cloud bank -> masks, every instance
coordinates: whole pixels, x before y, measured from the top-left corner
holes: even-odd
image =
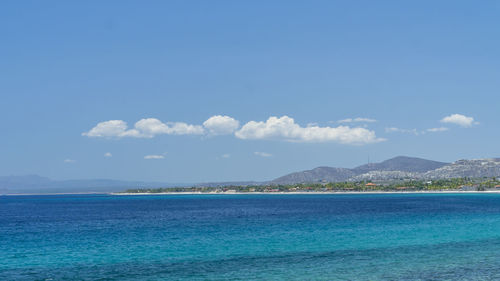
[[[377,137],[375,132],[364,128],[352,128],[348,126],[328,127],[320,127],[316,125],[306,127],[302,127],[295,123],[294,119],[287,116],[277,117],[272,116],[265,122],[251,121],[247,123],[239,130],[235,134],[236,138],[259,140],[267,139],[282,140],[294,142],[335,142],[345,144],[366,144],[379,142],[385,140]]]
[[[83,136],[92,137],[117,138],[127,137],[146,138],[151,138],[157,135],[163,134],[176,135],[199,135],[204,134],[204,130],[202,126],[196,125],[192,125],[182,122],[170,122],[164,123],[155,118],[145,118],[147,119],[142,119],[135,123],[134,128],[129,129],[127,123],[122,120],[111,120],[98,123],[96,126],[87,132],[82,133]]]
[[[249,121],[240,128],[240,121],[228,116],[216,115],[209,118],[201,125],[194,125],[181,122],[163,122],[155,118],[150,118],[142,119],[135,123],[133,128],[129,128],[126,122],[122,120],[112,120],[101,122],[87,132],[82,133],[83,136],[99,138],[121,138],[125,137],[144,138],[151,138],[158,135],[229,135],[233,134],[236,138],[247,140],[280,140],[292,142],[334,142],[344,144],[360,145],[384,141],[384,139],[377,137],[374,131],[359,127],[351,127],[342,125],[337,127],[322,127],[314,123],[308,125],[303,127],[296,123],[293,118],[286,116],[279,117],[271,116],[265,121]]]

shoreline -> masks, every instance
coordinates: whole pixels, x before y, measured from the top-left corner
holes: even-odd
[[[93,192],[71,193],[33,193],[11,194],[0,194],[0,196],[43,196],[72,195],[102,195],[125,196],[143,196],[166,195],[352,195],[375,194],[500,194],[500,190],[473,191],[453,190],[439,190],[435,191],[331,191],[323,192],[325,191],[302,192],[221,192],[217,193],[213,192],[173,192],[151,193],[133,193],[111,192]]]
[[[152,193],[106,193],[110,195],[125,196],[135,195],[139,196],[160,195],[329,195],[358,194],[362,195],[363,194],[451,194],[456,193],[460,194],[465,193],[476,194],[487,193],[500,194],[500,190],[478,191],[447,190],[440,190],[436,191],[365,191],[367,192],[360,191],[356,192],[350,191],[315,192],[221,192],[217,193],[203,192],[174,192]]]

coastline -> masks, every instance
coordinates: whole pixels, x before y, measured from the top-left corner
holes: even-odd
[[[358,195],[367,194],[451,194],[455,193],[460,194],[465,193],[476,194],[487,193],[500,194],[500,190],[478,191],[449,190],[439,190],[437,191],[377,191],[355,192],[350,191],[326,192],[319,191],[317,192],[221,192],[217,193],[203,192],[174,192],[152,193],[106,193],[110,195],[125,196],[135,195],[139,196],[160,195],[337,195],[342,195],[346,194],[353,195],[360,194]]]
[[[331,191],[293,192],[217,192],[173,192],[151,193],[133,193],[111,192],[92,192],[70,193],[33,193],[11,194],[0,194],[0,196],[43,196],[72,195],[102,195],[125,196],[144,196],[167,195],[352,195],[375,194],[500,194],[500,190],[473,191],[453,190],[438,190],[434,191]]]

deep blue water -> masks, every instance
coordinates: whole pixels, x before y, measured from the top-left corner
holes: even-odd
[[[205,280],[500,280],[500,194],[378,194],[374,195],[183,195],[137,196],[83,195],[40,196],[0,196],[0,280]]]

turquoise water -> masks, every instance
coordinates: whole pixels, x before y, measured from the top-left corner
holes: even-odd
[[[489,280],[500,279],[500,194],[378,194],[374,195],[180,195],[146,196],[72,195],[56,196],[0,196],[0,280],[69,280],[160,280],[388,280]]]

